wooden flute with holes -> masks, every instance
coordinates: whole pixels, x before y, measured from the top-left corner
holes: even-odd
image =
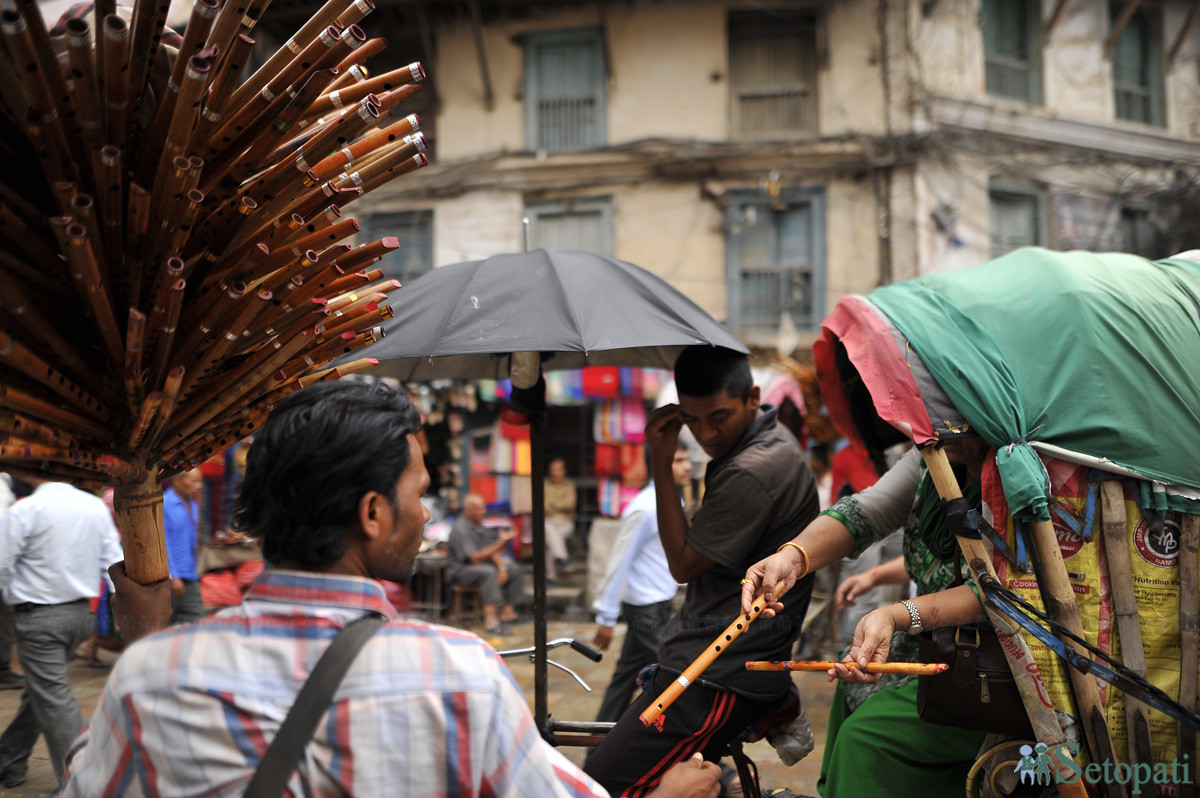
[[[862,668],[854,662],[809,661],[746,661],[745,668],[752,671],[792,671],[813,672],[826,671],[839,664],[851,669],[860,669],[869,674],[937,675],[949,671],[949,665],[942,663],[872,662]]]
[[[682,673],[638,716],[644,726],[650,726],[716,658],[757,619],[767,604],[765,597],[761,594],[754,598],[750,612],[740,614]]]

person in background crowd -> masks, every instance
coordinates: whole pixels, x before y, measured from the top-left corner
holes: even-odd
[[[577,489],[575,483],[567,477],[566,463],[562,458],[556,458],[549,463],[547,480],[544,489],[546,560],[546,579],[554,583],[560,574],[567,573],[570,566],[567,540],[574,534],[577,503]]]
[[[96,623],[88,601],[97,596],[101,575],[123,557],[117,533],[108,510],[101,499],[65,483],[30,479],[34,489],[29,497],[13,505],[0,522],[0,592],[13,611],[16,646],[27,681],[18,712],[0,737],[0,784],[9,789],[25,782],[29,756],[40,733],[45,735],[53,770],[61,780],[67,749],[84,724],[68,675],[68,661],[77,647],[92,634]]]
[[[113,669],[90,725],[71,749],[63,797],[118,795],[241,796],[307,677],[341,628],[372,613],[387,619],[357,654],[287,784],[287,794],[376,796],[487,795],[550,798],[605,798],[606,793],[541,738],[519,686],[494,650],[470,633],[398,617],[376,579],[403,581],[411,571],[429,513],[419,500],[429,482],[415,437],[419,416],[403,393],[383,384],[326,381],[286,397],[255,437],[239,497],[236,521],[238,528],[261,539],[265,558],[274,565],[258,578],[242,603],[195,623],[171,627],[132,644]],[[160,627],[168,617],[169,581],[144,587],[130,582],[120,564],[113,567],[119,625],[130,635]],[[692,761],[670,773],[660,798],[713,798],[716,768]]]
[[[702,345],[686,348],[674,364],[679,403],[658,408],[646,424],[646,442],[651,454],[653,479],[657,485],[669,484],[680,431],[685,423],[712,461],[706,467],[704,500],[690,524],[676,495],[670,491],[657,492],[658,531],[674,580],[688,585],[683,605],[663,633],[656,674],[585,764],[585,770],[614,794],[644,795],[671,765],[699,751],[710,761],[720,757],[729,741],[756,720],[779,706],[793,685],[789,673],[748,673],[743,664],[749,659],[787,660],[803,619],[813,585],[808,575],[787,598],[786,610],[770,623],[750,625],[669,708],[652,727],[645,727],[638,717],[714,640],[741,611],[739,580],[749,565],[775,551],[816,516],[819,506],[813,476],[795,436],[777,423],[775,407],[760,405],[760,390],[753,383],[747,356],[725,348]]]
[[[652,481],[631,501],[622,514],[620,533],[608,560],[605,574],[596,591],[596,626],[593,643],[602,651],[609,650],[618,616],[626,620],[627,628],[619,657],[596,718],[600,722],[615,722],[627,708],[635,691],[638,672],[656,660],[660,636],[671,616],[671,603],[679,587],[672,576],[658,532],[656,486]],[[693,479],[688,447],[680,445],[676,448],[672,462],[673,488],[662,488],[677,493]]]
[[[199,511],[198,502],[203,490],[203,477],[198,468],[177,475],[172,479],[170,487],[164,492],[163,507],[164,529],[169,569],[172,579],[172,624],[192,622],[205,616],[205,609],[200,590],[196,552]]]
[[[13,628],[13,615],[10,607],[0,597],[0,690],[22,689],[25,684],[24,677],[12,670],[13,651],[15,642]],[[16,500],[11,484],[11,476],[6,473],[0,473],[0,520],[7,513],[8,509]]]
[[[485,633],[493,635],[505,635],[509,633],[508,624],[517,621],[516,606],[524,601],[524,574],[520,566],[503,553],[515,534],[510,528],[502,528],[497,539],[482,523],[486,514],[486,503],[478,494],[467,494],[462,509],[451,530],[448,543],[448,561],[445,573],[449,584],[479,587],[483,606]]]

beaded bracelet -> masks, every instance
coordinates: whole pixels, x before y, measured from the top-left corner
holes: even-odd
[[[803,563],[803,570],[797,577],[798,580],[806,576],[809,571],[809,565],[810,561],[808,553],[803,546],[792,541],[787,541],[778,548],[776,553],[780,553],[784,547],[793,547],[800,553]]]

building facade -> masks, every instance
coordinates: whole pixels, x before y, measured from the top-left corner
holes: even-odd
[[[396,63],[423,59],[431,76],[419,108],[432,145],[432,165],[373,193],[355,208],[365,236],[399,235],[404,244],[389,267],[405,280],[435,266],[523,248],[522,218],[529,218],[529,246],[606,252],[658,273],[728,325],[745,342],[789,351],[809,343],[838,298],[896,280],[980,262],[1027,243],[1062,249],[1124,250],[1159,257],[1197,246],[1200,230],[1200,29],[1197,4],[1183,0],[862,0],[775,2],[740,0],[594,0],[590,2],[377,2]]]

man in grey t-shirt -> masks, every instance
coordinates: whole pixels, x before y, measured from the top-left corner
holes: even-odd
[[[504,623],[517,620],[515,606],[524,600],[523,573],[520,567],[502,553],[514,536],[510,528],[502,529],[498,538],[482,525],[486,512],[486,504],[480,495],[470,494],[464,500],[461,515],[454,523],[449,537],[446,576],[448,583],[479,587],[483,606],[485,632],[494,635],[508,634]]]
[[[658,654],[659,668],[653,681],[628,710],[585,765],[585,770],[616,796],[632,786],[652,787],[670,766],[700,750],[708,760],[718,759],[728,742],[752,722],[780,705],[791,683],[789,673],[746,672],[746,660],[786,660],[800,629],[811,593],[812,576],[802,579],[784,599],[785,609],[774,618],[757,620],[669,707],[652,728],[644,727],[637,716],[741,613],[741,579],[747,568],[790,539],[820,512],[814,478],[796,438],[776,421],[776,409],[760,405],[758,388],[753,385],[746,356],[719,347],[697,346],[685,350],[674,366],[680,404],[661,407],[651,417],[645,430],[656,484],[667,484],[679,431],[685,423],[712,461],[707,465],[703,503],[690,524],[671,492],[660,492],[657,504],[659,533],[674,580],[688,583],[684,604],[666,628]]]

